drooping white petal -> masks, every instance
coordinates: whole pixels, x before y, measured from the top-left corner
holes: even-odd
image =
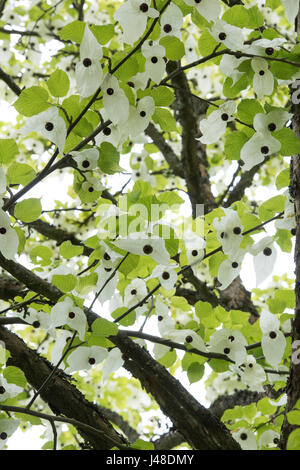
[[[122,353],[118,348],[113,348],[108,354],[102,369],[103,380],[106,381],[111,373],[119,369],[124,363],[124,361]]]

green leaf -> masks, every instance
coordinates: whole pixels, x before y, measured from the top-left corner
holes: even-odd
[[[76,287],[77,281],[76,277],[72,274],[62,275],[55,274],[52,278],[52,283],[57,287],[64,292],[69,292],[73,290]]]
[[[290,434],[288,438],[287,446],[287,450],[299,450],[300,448],[300,428],[293,430]]]
[[[49,248],[46,246],[41,245],[34,247],[30,252],[30,257],[31,261],[35,264],[39,264],[42,266],[46,266],[50,264],[52,260],[53,255],[53,251]]]
[[[285,187],[288,187],[290,183],[290,170],[288,167],[280,172],[276,179],[276,186],[278,190],[279,190]]]
[[[247,135],[240,131],[232,131],[227,137],[225,143],[225,153],[228,159],[233,160],[239,160],[240,158],[240,154],[243,147],[248,140]]]
[[[232,78],[228,77],[226,79],[223,88],[223,94],[228,98],[232,99],[239,95],[241,91],[247,88],[249,83],[248,77],[246,73],[233,85],[233,82]]]
[[[175,119],[169,110],[165,108],[156,108],[155,111],[154,115],[152,117],[153,121],[160,126],[163,131],[169,132],[176,131],[177,129],[177,124]]]
[[[116,324],[109,321],[103,318],[98,318],[93,322],[92,326],[92,330],[95,335],[107,337],[109,336],[113,336],[117,335],[118,331],[118,328]]]
[[[66,259],[70,259],[81,254],[83,251],[83,246],[77,246],[72,244],[70,240],[67,240],[60,245],[60,254]]]
[[[171,37],[163,37],[158,43],[164,47],[165,47],[166,52],[166,56],[169,60],[176,61],[181,59],[185,54],[185,49],[184,45],[178,38],[174,36],[169,36]]]
[[[174,100],[174,92],[170,88],[163,86],[159,86],[161,87],[154,88],[151,92],[151,96],[154,100],[156,106],[166,107],[170,105]]]
[[[273,137],[281,142],[282,146],[280,150],[281,155],[286,156],[291,156],[296,155],[300,153],[300,142],[297,137],[293,130],[285,127],[284,128],[278,131],[273,133]]]
[[[14,139],[0,139],[0,163],[3,164],[9,164],[19,152],[18,147]]]
[[[13,104],[16,110],[21,114],[25,116],[30,117],[44,111],[52,105],[48,101],[49,95],[47,91],[43,88],[39,86],[33,86],[23,90],[17,100]]]
[[[7,175],[7,183],[10,184],[20,184],[24,186],[27,184],[35,177],[36,173],[34,169],[29,165],[15,162],[8,168]]]
[[[200,54],[204,57],[205,57],[211,54],[214,50],[218,44],[218,43],[209,32],[206,28],[203,33],[202,33],[198,42],[198,46]]]
[[[240,102],[240,103],[237,108],[237,112],[238,116],[239,119],[247,124],[252,125],[255,115],[259,113],[264,113],[264,110],[258,101],[253,99],[245,99]]]
[[[248,11],[247,10],[244,6],[239,5],[235,5],[226,11],[222,17],[222,20],[228,23],[228,24],[242,28],[244,27],[248,27],[249,19]]]
[[[85,23],[81,21],[76,20],[68,24],[61,29],[58,34],[61,40],[70,40],[77,43],[81,43],[84,32],[85,27]]]
[[[141,440],[143,439],[139,439],[135,441],[131,446],[132,449],[143,450],[154,450],[154,444],[147,441]]]
[[[68,93],[70,85],[69,77],[68,77],[67,73],[62,70],[58,69],[56,69],[51,75],[47,82],[47,85],[52,96],[57,97],[62,97],[66,95]]]
[[[167,368],[169,368],[176,362],[177,358],[176,351],[174,350],[170,350],[162,357],[157,361],[162,365]]]
[[[29,198],[17,203],[14,212],[15,217],[26,223],[28,223],[32,222],[36,220],[40,217],[42,210],[40,199],[34,198]]]
[[[285,198],[283,195],[279,195],[271,198],[265,202],[260,206],[258,211],[261,221],[264,221],[272,218],[273,217],[278,213],[284,210],[285,202]]]
[[[293,410],[289,412],[288,411],[287,416],[288,422],[292,425],[300,425],[300,410]]]
[[[113,37],[115,33],[114,26],[113,24],[109,24],[105,25],[92,25],[91,30],[94,35],[100,44],[103,45],[107,44]]]
[[[27,381],[25,376],[22,370],[16,367],[12,366],[9,366],[4,369],[3,374],[4,378],[6,379],[8,383],[11,383],[23,388],[25,388],[27,384]]]
[[[203,364],[200,364],[196,362],[193,362],[189,367],[187,371],[187,373],[190,384],[197,382],[203,377],[205,370],[205,368]]]
[[[103,171],[103,173],[109,174],[113,174],[123,170],[122,169],[119,165],[120,155],[119,153],[113,145],[107,142],[103,142],[99,148],[100,152],[99,168]]]

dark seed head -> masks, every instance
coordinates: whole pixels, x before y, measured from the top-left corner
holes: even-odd
[[[114,89],[112,88],[108,88],[106,91],[107,94],[111,96],[112,95],[114,94]]]
[[[162,321],[163,320],[163,316],[158,316],[158,321]]]
[[[249,368],[253,368],[253,364],[251,363],[249,363],[248,366]]]
[[[227,113],[223,113],[221,116],[221,119],[224,121],[228,121],[229,117]]]
[[[145,117],[146,116],[146,112],[145,111],[141,111],[140,114],[141,117]]]
[[[222,240],[225,236],[225,232],[222,232],[220,235],[220,236]]]
[[[6,390],[5,389],[3,386],[0,386],[0,394],[4,394]]]
[[[88,361],[90,365],[94,365],[96,361],[94,361],[96,360],[92,357],[88,359]]]
[[[154,65],[155,64],[158,62],[158,58],[155,56],[154,55],[151,59],[151,61]]]
[[[271,339],[275,339],[277,336],[276,332],[275,331],[271,331],[269,334],[269,336]]]
[[[219,39],[222,41],[224,41],[225,40],[227,36],[225,32],[221,32],[219,35]]]
[[[224,354],[228,355],[230,353],[230,349],[228,348],[224,348]]]
[[[153,251],[153,247],[150,245],[145,245],[143,248],[143,252],[148,255],[149,253],[150,255]]]
[[[191,254],[192,254],[193,257],[196,257],[198,255],[198,251],[197,250],[193,250]]]
[[[233,342],[235,338],[234,339],[234,335],[233,337],[232,335],[228,337],[228,341],[229,339],[232,343]]]
[[[261,153],[264,154],[268,154],[269,152],[269,147],[265,146],[261,147]]]
[[[48,131],[52,131],[54,128],[54,127],[53,123],[49,122],[48,121],[45,125],[45,129]]]
[[[82,163],[82,167],[84,168],[88,168],[90,166],[90,162],[88,160],[84,160]]]
[[[132,81],[128,81],[130,82],[127,82],[128,86],[131,86],[129,87],[134,88],[134,83]]]
[[[238,266],[238,263],[237,262],[233,262],[232,265],[232,266],[235,270]]]
[[[0,439],[2,440],[6,440],[8,436],[7,433],[3,432],[0,434]]]
[[[272,132],[276,130],[276,124],[274,123],[270,123],[268,126],[269,131]]]
[[[185,340],[187,343],[191,343],[193,340],[192,335],[191,337],[190,335],[186,337]]]
[[[266,54],[270,56],[271,55],[274,53],[274,49],[271,47],[267,47],[265,50]]]
[[[109,136],[111,133],[111,129],[108,127],[106,127],[103,131],[104,135]]]
[[[240,436],[240,439],[244,441],[247,440],[248,437],[246,433],[242,433]]]
[[[94,188],[93,187],[89,187],[88,190],[90,193],[94,191]]]
[[[32,325],[34,328],[39,328],[40,326],[40,322],[36,320],[36,321],[33,322]]]
[[[7,230],[6,229],[5,227],[1,227],[0,230],[0,234],[5,234]]]
[[[111,258],[108,253],[105,252],[103,256],[103,258],[107,261],[109,261]]]
[[[270,256],[272,253],[272,249],[268,247],[263,250],[263,254],[266,256]]]
[[[163,29],[165,33],[168,33],[172,31],[172,26],[169,24],[165,24]]]
[[[137,294],[137,290],[136,289],[132,289],[134,290],[131,290],[131,295],[136,295]]]
[[[294,237],[296,234],[296,228],[294,228],[291,230],[291,233]],[[0,231],[0,233],[1,233],[1,232]]]
[[[234,227],[233,232],[234,234],[239,235],[241,232],[241,228],[237,226],[238,227]]]
[[[264,70],[260,70],[259,73],[260,76],[262,76],[266,73],[265,72]]]
[[[162,273],[162,277],[164,280],[168,280],[170,278],[170,274],[168,272],[164,272]]]
[[[87,68],[91,66],[92,64],[92,62],[90,58],[84,58],[83,63],[83,65]]]
[[[145,13],[147,12],[149,7],[148,6],[146,3],[142,3],[140,6],[140,10]]]
[[[75,313],[71,311],[70,313],[69,311],[69,315],[68,315],[70,319],[74,319],[75,317]]]

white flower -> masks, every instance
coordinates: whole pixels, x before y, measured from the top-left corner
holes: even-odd
[[[202,352],[206,352],[208,350],[207,349],[202,338],[194,331],[190,329],[177,330],[175,329],[170,331],[165,334],[165,338],[169,339],[174,342],[181,343],[186,343],[193,348],[197,349]]]
[[[4,447],[8,438],[12,436],[12,434],[16,431],[19,426],[21,420],[4,418],[5,419],[0,419],[0,450]]]
[[[132,233],[126,238],[114,241],[114,245],[133,254],[146,256],[150,255],[157,263],[168,266],[170,263],[170,256],[165,246],[165,241],[161,238],[154,236],[149,237],[145,234],[139,233]]]
[[[185,41],[185,56],[188,63],[191,63],[197,60],[198,58],[197,49],[197,43],[193,35],[191,34],[189,34],[189,35]],[[192,1],[194,0],[190,0]]]
[[[281,143],[270,134],[256,132],[245,144],[242,149],[240,155],[241,159],[244,163],[243,169],[246,171],[250,170],[253,167],[263,162],[266,157],[275,153],[279,151],[281,147]]]
[[[222,20],[217,20],[210,31],[215,40],[225,45],[229,49],[233,51],[238,51],[242,49],[244,41],[242,30],[239,28],[231,25],[227,23]]]
[[[137,136],[143,132],[148,126],[151,118],[154,113],[155,109],[155,104],[153,98],[149,96],[146,96],[138,101],[136,107],[130,105],[128,120],[122,126],[122,135],[127,138],[129,135],[132,139]]]
[[[21,132],[26,135],[31,132],[35,132],[40,133],[46,138],[55,144],[58,148],[61,155],[63,155],[64,148],[66,139],[66,125],[64,119],[60,117],[58,108],[52,105],[49,109],[31,117],[27,118],[25,124],[21,127]]]
[[[266,114],[260,113],[255,115],[253,124],[255,129],[257,132],[266,133],[277,131],[283,128],[285,124],[293,115],[281,109],[277,109],[279,110],[274,110]]]
[[[87,323],[87,320],[83,310],[75,305],[70,297],[66,297],[63,301],[59,302],[52,308],[51,313],[51,325],[55,327],[66,325],[73,329],[77,331],[81,340],[83,340],[85,335],[85,331]]]
[[[231,330],[224,328],[222,330],[218,330],[213,333],[210,338],[209,345],[209,351],[226,355],[229,358],[237,364],[235,365],[240,365],[244,363],[247,356],[247,352],[245,347],[247,344],[246,340],[240,331],[236,330]]]
[[[221,243],[223,252],[228,255],[235,255],[235,254],[239,248],[243,238],[242,234],[243,226],[237,212],[232,209],[226,208],[221,209],[225,212],[225,216],[221,217],[220,219],[216,218],[213,221],[213,225],[216,230],[216,234],[219,242]]]
[[[124,363],[123,355],[121,351],[117,348],[113,348],[108,354],[108,355],[104,363],[102,370],[103,380],[106,381],[111,373],[119,369]]]
[[[152,18],[156,18],[160,15],[156,9],[150,7],[151,0],[129,0],[124,2],[114,14],[114,19],[119,22],[123,30],[123,34],[122,38],[123,42],[131,45],[142,36],[146,28],[148,17]]]
[[[259,447],[269,448],[273,448],[278,446],[280,437],[279,433],[271,429],[268,430],[262,433],[259,439]]]
[[[67,361],[69,366],[66,370],[67,373],[70,373],[74,371],[83,370],[87,370],[91,369],[93,365],[101,363],[108,355],[108,351],[104,348],[98,346],[84,347],[79,347],[77,348],[68,356]]]
[[[0,402],[7,400],[9,398],[13,398],[20,394],[23,390],[24,389],[14,384],[12,384],[8,383],[4,377],[0,376]]]
[[[101,65],[99,61],[102,59],[103,55],[102,48],[89,28],[90,27],[86,24],[82,41],[80,45],[80,62],[76,63],[75,74],[76,83],[81,97],[88,97],[95,93],[101,84],[103,75]]]
[[[244,46],[243,51],[244,52],[255,55],[261,55],[272,56],[273,52],[279,50],[281,46],[285,41],[286,43],[286,39],[282,38],[275,38],[272,40],[267,39],[263,38],[265,39],[260,39],[253,42],[252,44]]]
[[[281,229],[293,230],[296,226],[295,212],[295,208],[293,200],[291,198],[289,190],[286,190],[284,194],[286,198],[283,219],[276,220],[275,224],[276,228]]]
[[[183,16],[181,11],[179,7],[172,3],[167,8],[160,18],[161,32],[161,37],[168,36],[175,36],[181,39],[181,29],[183,21]]]
[[[233,101],[229,101],[218,107],[220,108],[209,114],[208,118],[200,120],[200,129],[202,133],[202,137],[198,139],[204,144],[211,144],[215,142],[219,141],[220,137],[225,133],[227,127],[227,123],[232,121],[235,119],[231,116],[236,110],[236,103]]]
[[[137,278],[132,281],[125,289],[124,294],[124,304],[129,308],[133,306],[141,301],[146,297],[147,293],[148,293],[146,284],[144,280]]]
[[[75,160],[79,169],[83,170],[92,170],[96,168],[97,168],[97,164],[99,159],[99,151],[95,148],[88,148],[90,149],[85,149],[80,151],[76,151],[70,152],[70,154]]]
[[[262,384],[266,379],[266,375],[262,366],[256,363],[256,359],[252,355],[248,355],[241,369],[243,370],[239,373],[241,377],[242,382],[246,385],[250,387],[250,389],[254,389],[264,391]]]
[[[104,302],[112,298],[116,291],[117,286],[119,279],[119,275],[117,270],[113,277],[109,280],[108,280],[111,276],[114,271],[113,267],[108,265],[104,261],[99,267],[95,269],[96,274],[97,272],[98,278],[96,288],[97,292],[101,291],[97,298],[99,302],[103,305]]]
[[[101,88],[103,92],[103,103],[107,118],[111,120],[114,125],[119,124],[124,122],[127,120],[129,113],[129,102],[124,91],[120,88],[119,83],[117,78],[110,74],[107,74],[104,79]]]
[[[273,238],[268,236],[260,240],[249,248],[249,252],[255,257],[253,259],[256,276],[256,285],[259,286],[273,271],[277,255],[276,249],[273,245]]]
[[[263,333],[262,340],[262,347],[264,355],[266,360],[270,365],[276,369],[281,361],[285,350],[286,344],[286,339],[284,335],[280,329],[280,321],[276,317],[276,316],[266,311],[262,311],[260,319],[260,327]]]
[[[51,351],[51,362],[56,365],[60,360],[62,356],[64,348],[65,348],[69,340],[70,340],[72,336],[72,332],[71,331],[63,330],[58,330],[57,332],[57,336],[54,343],[53,347]],[[62,362],[59,367],[63,369],[65,368],[64,363]]]
[[[0,168],[0,195],[4,194],[6,191],[6,177],[5,173],[2,168],[1,166]]]
[[[221,12],[221,9],[220,4],[218,0],[184,0],[184,1],[187,5],[195,7],[199,13],[201,15],[208,21],[216,21],[219,16]]]
[[[51,336],[55,337],[56,335],[56,331],[52,324],[51,323],[50,315],[47,313],[43,311],[37,311],[32,308],[28,308],[28,313],[24,318],[25,322],[30,324],[35,328],[41,328],[47,331]]]
[[[155,303],[155,308],[157,316],[158,326],[159,331],[162,337],[163,337],[169,332],[175,329],[175,323],[174,321],[169,314],[169,310],[166,304],[165,304],[161,301],[159,297],[157,297]]]
[[[194,274],[196,275],[198,267],[202,260],[204,256],[205,252],[206,242],[202,237],[195,236],[192,233],[191,237],[186,240],[185,241],[185,245],[187,258],[192,270],[193,270]]]
[[[9,259],[13,259],[18,250],[19,240],[18,236],[15,230],[10,227],[10,220],[8,216],[5,212],[0,209],[0,251],[5,258]]]
[[[232,433],[232,437],[239,443],[243,451],[244,450],[257,450],[257,446],[255,434],[251,431],[248,431],[250,430],[245,428],[241,428],[236,432]]]
[[[165,53],[165,48],[158,44],[152,43],[154,42],[149,40],[144,42],[141,49],[142,54],[146,58],[145,71],[147,78],[151,78],[152,81],[159,84],[165,72],[166,64],[164,59]]]
[[[235,58],[237,57],[231,55],[225,54],[222,58],[220,64],[220,69],[223,74],[231,78],[232,78],[232,85],[236,85],[234,84],[242,77],[244,73],[239,71],[238,68],[241,63],[246,59],[244,58]]]
[[[95,176],[89,176],[93,173],[89,173],[91,174],[85,175],[87,180],[83,182],[81,188],[84,191],[89,192],[91,193],[95,191],[97,192],[101,191],[105,189],[105,187],[102,183],[101,178]]]
[[[160,283],[165,290],[169,290],[173,289],[176,283],[177,279],[177,273],[174,268],[174,266],[170,265],[172,266],[157,266],[154,268],[150,277],[153,278],[158,278]]]
[[[258,99],[263,99],[266,94],[268,96],[272,94],[274,87],[274,78],[272,73],[270,72],[268,63],[269,62],[262,58],[256,57],[251,60],[251,64],[252,68],[255,72],[253,80],[253,89],[257,95]]]

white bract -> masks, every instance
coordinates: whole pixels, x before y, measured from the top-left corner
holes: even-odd
[[[75,305],[70,297],[66,297],[63,301],[59,302],[52,308],[51,313],[51,326],[56,327],[67,325],[72,329],[77,331],[81,340],[84,340],[85,332],[87,324],[87,320],[83,310]]]
[[[103,75],[101,65],[99,61],[102,59],[103,55],[102,48],[86,23],[82,41],[80,45],[80,62],[76,63],[75,74],[76,83],[81,97],[88,97],[95,93],[101,84]]]
[[[164,336],[174,342],[181,343],[186,343],[192,348],[194,348],[202,352],[206,352],[208,350],[207,349],[202,338],[194,331],[190,329],[177,330],[175,329],[166,333]]]
[[[111,120],[113,124],[117,125],[126,121],[128,117],[129,113],[129,102],[124,91],[120,88],[119,83],[117,78],[110,74],[107,74],[104,79],[101,88],[103,92],[103,103],[107,118]]]
[[[116,291],[117,286],[119,279],[119,274],[117,270],[113,276],[114,270],[112,266],[108,266],[105,262],[95,269],[98,276],[98,278],[96,286],[96,290],[98,295],[97,300],[102,304],[113,297]]]
[[[246,171],[263,162],[265,158],[279,151],[281,147],[281,143],[270,134],[259,132],[257,132],[246,142],[241,151],[240,157],[244,164],[243,169]]]
[[[146,96],[138,101],[136,106],[130,106],[129,111],[129,115],[127,120],[124,124],[123,122],[121,131],[123,136],[127,138],[129,136],[132,138],[134,138],[143,132],[148,126],[151,118],[154,113],[155,109],[155,102],[151,96]]]
[[[30,324],[35,328],[41,328],[43,329],[52,336],[55,337],[56,335],[56,331],[54,327],[51,323],[50,315],[47,313],[43,311],[36,311],[36,310],[32,308],[28,308],[28,312],[24,318],[25,322]]]
[[[173,266],[156,266],[153,270],[151,276],[149,277],[154,278],[158,278],[160,283],[165,290],[170,290],[174,288],[177,280],[177,273]]]
[[[266,94],[268,96],[272,94],[274,87],[274,79],[273,75],[270,71],[268,61],[262,58],[256,57],[251,60],[251,64],[252,68],[255,72],[253,80],[253,87],[254,91],[259,99],[263,99]]]
[[[266,379],[266,375],[263,368],[258,364],[257,364],[256,360],[253,355],[248,355],[244,363],[241,367],[241,372],[239,372],[242,382],[246,385],[251,389],[254,389],[263,392],[264,390],[262,385]]]
[[[235,253],[231,253],[228,255],[228,259],[225,260],[220,264],[218,272],[218,281],[222,284],[218,289],[222,290],[226,289],[234,280],[239,274],[241,270],[242,264],[243,259],[246,253],[245,250],[237,249]]]
[[[17,419],[13,419],[3,418],[5,419],[0,419],[0,450],[4,447],[8,438],[12,436],[12,434],[16,431],[19,426],[20,422],[21,421]]]
[[[269,448],[273,448],[278,446],[280,438],[280,434],[272,429],[268,429],[268,430],[262,433],[259,439],[259,447]]]
[[[0,251],[5,258],[9,259],[13,259],[17,252],[19,243],[19,239],[17,234],[15,230],[10,226],[10,220],[8,216],[5,212],[0,209]]]
[[[210,337],[208,350],[212,352],[226,355],[230,359],[235,362],[236,365],[240,365],[244,363],[247,356],[247,352],[245,347],[247,344],[246,340],[240,331],[236,330],[230,330],[226,328],[221,329],[214,332]]]
[[[227,127],[227,123],[232,121],[235,119],[231,116],[236,110],[236,103],[233,101],[229,101],[221,105],[220,105],[218,109],[209,114],[208,118],[200,120],[200,129],[202,133],[202,137],[198,139],[204,144],[211,144],[218,141],[225,132]]]
[[[181,29],[183,21],[183,16],[181,11],[179,7],[175,4],[171,3],[167,8],[160,18],[161,32],[161,37],[168,36],[175,36],[181,39]]]
[[[146,28],[148,18],[156,18],[160,15],[156,9],[150,7],[151,0],[128,0],[124,2],[114,14],[114,19],[119,22],[123,30],[122,40],[126,43],[131,45],[142,36]]]
[[[187,258],[192,270],[196,276],[196,274],[199,266],[204,257],[205,252],[206,242],[202,237],[192,236],[192,237],[186,240],[185,241],[185,245]]]
[[[49,108],[49,109],[31,117],[27,118],[25,123],[20,130],[23,134],[27,135],[31,132],[35,132],[40,133],[46,138],[50,141],[57,145],[59,151],[62,156],[65,144],[67,131],[65,122],[63,118],[59,115],[59,111],[57,107],[53,106]]]
[[[286,198],[284,210],[284,214],[282,219],[276,220],[275,224],[276,228],[280,229],[284,229],[291,230],[295,229],[296,225],[295,210],[295,206],[290,194],[289,190],[285,190],[284,194]]]
[[[93,365],[98,364],[102,362],[106,359],[108,355],[108,351],[104,348],[98,346],[84,347],[79,346],[68,356],[67,361],[69,366],[66,370],[67,373],[69,373],[80,370],[87,370],[91,369]]]
[[[133,280],[125,289],[124,294],[124,302],[125,306],[129,308],[140,302],[146,297],[147,293],[148,293],[146,284],[144,280],[138,278],[138,279]]]
[[[256,276],[256,285],[258,286],[271,274],[272,274],[275,263],[276,262],[277,252],[273,244],[273,238],[268,236],[260,240],[249,248],[249,252],[254,256],[253,260]]]
[[[295,19],[297,16],[299,9],[299,0],[281,0],[282,4],[284,5],[285,13],[286,16],[291,25],[294,25]]]
[[[215,40],[225,45],[229,49],[233,51],[238,51],[242,50],[244,42],[243,32],[240,28],[231,25],[227,23],[222,20],[217,20],[213,25],[210,31],[211,35],[213,36]]]
[[[144,42],[141,49],[142,54],[146,58],[145,69],[147,80],[150,78],[153,82],[158,83],[160,82],[165,72],[166,64],[164,59],[165,53],[165,48],[157,43],[152,43],[154,42],[149,40]]]
[[[124,363],[123,355],[121,351],[117,348],[112,348],[114,349],[110,350],[105,361],[103,366],[102,371],[103,380],[106,381],[111,373],[119,369]]]
[[[232,85],[236,85],[235,84],[244,74],[244,72],[240,72],[238,69],[239,65],[246,59],[244,58],[238,58],[234,56],[226,54],[222,57],[222,59],[220,63],[220,69],[223,74],[232,79]]]
[[[170,263],[170,256],[165,246],[165,242],[163,239],[153,235],[151,237],[147,237],[147,235],[142,233],[132,233],[126,238],[118,240],[113,242],[116,246],[131,253],[138,255],[150,256],[159,264],[168,266]]]
[[[280,109],[279,109],[268,112],[267,114],[259,113],[255,115],[253,123],[254,127],[257,132],[260,132],[268,135],[271,132],[277,131],[282,129],[287,121],[292,118],[292,114]]]
[[[216,234],[219,242],[221,243],[223,252],[228,255],[235,254],[239,248],[243,238],[242,234],[243,226],[237,212],[235,210],[227,208],[221,208],[225,212],[225,216],[213,219],[213,225],[216,230]]]
[[[14,384],[8,383],[6,379],[2,376],[0,376],[0,402],[4,401],[10,398],[13,398],[20,394],[23,390],[23,388],[18,386]]]
[[[70,154],[75,160],[79,169],[83,171],[88,170],[92,170],[96,168],[97,168],[97,164],[99,159],[99,153],[97,149],[95,148],[88,148],[90,149],[85,149],[80,151],[76,151],[70,152]]]
[[[248,429],[244,428],[240,428],[237,432],[232,433],[233,438],[239,443],[243,451],[244,450],[257,450],[257,448],[256,437],[254,433]]]
[[[268,363],[277,370],[278,366],[282,359],[285,350],[286,344],[286,339],[284,335],[280,329],[280,322],[278,318],[274,315],[266,311],[262,311],[260,319],[260,327],[263,333],[262,340],[262,347],[265,358]]]
[[[218,0],[184,0],[184,1],[187,5],[195,7],[199,13],[201,15],[208,21],[215,21],[219,16],[221,12],[221,8],[220,3]]]

